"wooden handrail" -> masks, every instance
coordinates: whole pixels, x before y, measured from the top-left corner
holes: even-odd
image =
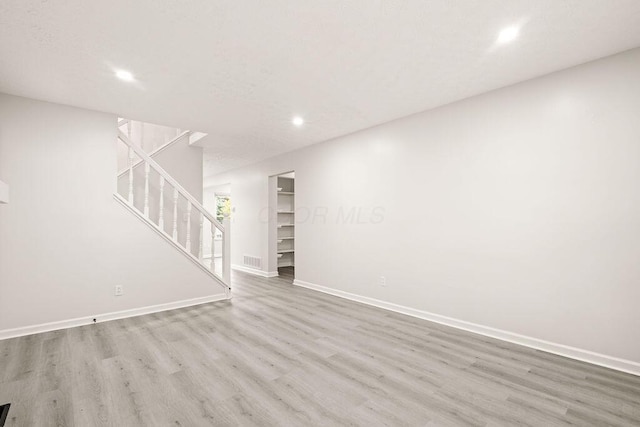
[[[221,223],[204,208],[199,201],[195,198],[175,180],[156,162],[139,147],[131,142],[127,136],[118,128],[118,138],[122,141],[140,157],[145,162],[159,174],[168,183],[181,194],[217,228],[224,233],[224,225]]]

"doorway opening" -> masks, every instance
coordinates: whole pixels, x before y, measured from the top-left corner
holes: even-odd
[[[218,221],[222,223],[225,217],[231,216],[231,184],[224,184],[205,188],[204,191],[203,204],[206,209],[213,214]],[[203,239],[203,261],[210,269],[213,264],[213,269],[221,274],[222,272],[223,236],[219,229],[212,230],[205,225],[203,232],[203,236],[210,236],[212,237]]]

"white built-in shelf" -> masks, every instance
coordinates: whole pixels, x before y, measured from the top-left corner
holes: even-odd
[[[296,241],[293,236],[295,228],[295,219],[297,215],[295,212],[295,189],[293,176],[283,176],[281,175],[277,177],[277,203],[275,206],[278,230],[276,234],[277,244],[275,248],[278,260],[277,263],[278,267],[283,267],[294,266],[295,250],[293,247]]]

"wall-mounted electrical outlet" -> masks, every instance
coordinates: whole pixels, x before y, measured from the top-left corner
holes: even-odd
[[[114,292],[115,296],[122,296],[123,294],[123,286],[121,285],[116,285],[114,289]]]
[[[386,277],[384,276],[380,276],[380,286],[382,287],[386,287]]]

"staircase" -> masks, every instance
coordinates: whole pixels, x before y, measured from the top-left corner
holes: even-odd
[[[118,142],[120,151],[126,152],[126,167],[118,171],[119,189],[114,194],[114,198],[173,246],[181,253],[210,276],[216,284],[222,287],[226,296],[230,299],[230,222],[227,216],[221,222],[205,209],[200,202],[185,189],[153,159],[154,155],[184,138],[189,138],[189,142],[202,137],[202,133],[176,130],[176,137],[165,143],[156,143],[146,149],[131,141],[131,122],[122,118],[118,123]],[[122,132],[122,127],[128,124],[129,133]]]

